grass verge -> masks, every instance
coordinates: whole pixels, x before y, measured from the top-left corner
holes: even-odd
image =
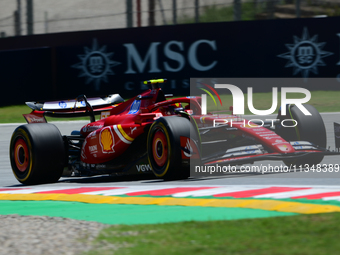
[[[234,8],[232,4],[225,4],[225,6],[218,5],[206,6],[201,10],[201,14],[199,18],[201,23],[210,22],[217,22],[234,21]],[[251,1],[249,2],[245,2],[241,3],[242,13],[241,20],[252,20],[256,19],[256,14],[266,11],[266,3],[259,2],[256,4]],[[184,24],[189,23],[195,23],[195,18],[187,16],[183,16],[183,17],[179,19],[178,23]]]
[[[91,255],[116,254],[136,254],[143,255],[174,254],[178,255],[185,254],[231,254],[235,255],[248,254],[256,255],[261,254],[281,255],[291,254],[298,255],[307,254],[309,255],[338,254],[340,247],[337,236],[340,230],[340,213],[329,213],[325,214],[303,215],[294,216],[239,220],[229,221],[191,222],[160,224],[156,225],[116,225],[103,230],[95,241],[96,245],[100,243],[105,244],[102,249],[95,249],[85,254]],[[104,247],[110,247],[109,249],[105,249]]]

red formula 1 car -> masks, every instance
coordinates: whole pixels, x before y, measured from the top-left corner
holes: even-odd
[[[187,178],[190,174],[190,166],[231,165],[239,165],[261,160],[283,160],[287,165],[314,164],[320,163],[325,155],[339,154],[326,150],[326,133],[322,118],[313,106],[305,105],[313,117],[303,115],[294,105],[289,105],[289,119],[296,119],[300,125],[294,128],[283,128],[279,121],[285,117],[279,113],[276,121],[258,123],[246,121],[234,115],[201,115],[201,99],[197,97],[185,97],[167,100],[171,95],[165,95],[159,85],[164,79],[146,81],[152,88],[137,96],[125,101],[117,94],[102,98],[87,98],[83,95],[74,100],[39,103],[33,102],[25,103],[34,111],[24,116],[29,124],[19,126],[13,133],[10,144],[10,159],[13,172],[18,181],[25,184],[56,182],[63,174],[68,173],[72,176],[88,176],[108,174],[112,175],[133,174],[153,174],[157,177],[165,179]],[[91,122],[70,135],[62,136],[55,125],[46,123],[45,116],[62,117],[90,116]],[[232,126],[223,120],[235,120]],[[95,115],[100,115],[102,119],[95,121]]]

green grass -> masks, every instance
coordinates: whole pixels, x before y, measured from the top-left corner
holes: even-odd
[[[311,91],[311,100],[307,103],[314,106],[320,112],[340,112],[340,91]],[[24,105],[18,105],[16,106],[12,106],[0,107],[0,123],[25,123],[25,119],[23,118],[22,114],[26,114],[31,112],[31,110],[28,106]],[[259,110],[265,110],[270,108],[272,104],[272,93],[254,93],[253,96],[254,107]],[[217,106],[215,106],[213,100],[207,95],[208,111],[219,111],[225,109],[229,109],[229,106],[233,106],[232,95],[221,95],[223,105],[223,109],[219,104],[218,100],[215,96],[216,103],[217,101]],[[90,120],[86,117],[84,118],[68,118],[64,119],[56,118],[47,118],[48,121],[83,120]],[[295,94],[293,93],[288,95],[289,98],[297,98],[302,94]],[[250,114],[247,105],[245,105],[245,114]],[[278,93],[278,105],[280,105],[280,93]],[[245,94],[245,104],[247,101],[247,94]],[[100,118],[100,116],[96,116],[96,119]],[[276,114],[277,111],[279,107],[277,107]]]
[[[228,6],[213,6],[215,5],[205,7],[201,12],[199,19],[200,23],[211,22],[217,22],[234,21],[234,13],[233,6],[232,4]],[[242,2],[242,12],[241,16],[242,20],[254,20],[256,14],[264,11],[266,6],[262,3],[259,3],[255,6],[253,2]],[[186,24],[187,23],[194,23],[195,19],[192,17],[183,16],[185,17],[180,18],[178,23]]]
[[[338,239],[338,234],[340,230],[340,213],[330,213],[326,214],[304,215],[293,216],[227,221],[193,222],[172,223],[153,225],[116,225],[103,230],[96,240],[95,247],[103,247],[91,251],[86,254],[91,255],[118,254],[116,255],[131,254],[165,255],[170,254],[176,255],[195,254],[212,254],[216,255],[223,254],[243,255],[247,254],[258,255],[285,255],[289,254],[296,255],[312,255],[339,254],[340,246]],[[109,250],[105,248],[109,245]]]
[[[199,22],[203,23],[208,22],[223,22],[234,21],[234,10],[233,4],[226,4],[225,6],[219,5],[215,5],[207,6],[200,10]],[[256,5],[254,1],[241,2],[241,20],[245,21],[247,20],[266,19],[268,12],[272,7],[268,6],[269,2],[257,1]],[[340,6],[333,6],[331,7],[326,4],[320,4],[316,5],[311,3],[310,0],[306,2],[308,7],[320,7],[314,10],[314,15],[318,15],[339,16],[340,14]],[[179,18],[178,23],[184,24],[191,23],[195,23],[195,18],[184,15],[183,17]],[[278,1],[276,5],[285,4],[285,1]],[[168,22],[171,24],[171,21]]]

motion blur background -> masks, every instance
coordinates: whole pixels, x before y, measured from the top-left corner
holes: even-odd
[[[215,22],[239,20],[250,20],[267,19],[321,17],[340,16],[340,0],[224,0],[97,0],[25,0],[0,0],[0,33],[1,37],[35,34],[104,29],[153,26],[179,24],[205,22]]]
[[[148,89],[141,81],[156,78],[167,78],[168,82],[164,88],[166,93],[182,96],[190,94],[190,78],[208,77],[247,78],[300,78],[300,84],[290,84],[296,87],[303,87],[309,90],[340,90],[340,31],[337,26],[340,22],[340,0],[142,0],[0,0],[0,85],[4,96],[0,99],[0,106],[22,104],[27,101],[56,100],[74,98],[81,94],[92,96],[104,96],[110,94],[119,93],[122,97],[129,98]],[[255,86],[254,93],[271,91],[271,86]],[[331,78],[327,84],[321,82],[312,83],[311,78]],[[248,85],[240,87],[245,93]]]

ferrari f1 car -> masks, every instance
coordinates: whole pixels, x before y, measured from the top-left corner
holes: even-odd
[[[167,99],[172,96],[165,94],[159,86],[166,79],[147,80],[144,84],[150,84],[150,89],[126,101],[116,94],[101,98],[88,98],[84,94],[73,100],[40,103],[36,102],[26,102],[33,112],[23,115],[28,123],[17,127],[12,136],[10,144],[10,159],[13,172],[17,180],[24,184],[31,184],[57,182],[65,172],[72,176],[152,174],[159,178],[168,179],[178,179],[190,177],[190,166],[194,165],[207,166],[215,164],[224,165],[238,165],[251,163],[261,160],[282,160],[288,165],[319,164],[325,155],[340,154],[326,150],[326,132],[322,118],[315,108],[309,105],[304,105],[313,116],[306,116],[294,105],[287,105],[288,116],[284,116],[279,112],[277,120],[266,123],[246,122],[241,118],[232,114],[217,115],[213,113],[201,116],[201,97],[186,97]],[[74,131],[69,135],[62,135],[56,126],[47,122],[44,116],[57,117],[74,117],[89,116],[91,121],[79,130]],[[281,125],[283,119],[297,119],[298,125],[292,128],[286,128]],[[226,123],[226,119],[235,120],[232,126]],[[95,121],[95,115],[101,115],[100,120]]]

